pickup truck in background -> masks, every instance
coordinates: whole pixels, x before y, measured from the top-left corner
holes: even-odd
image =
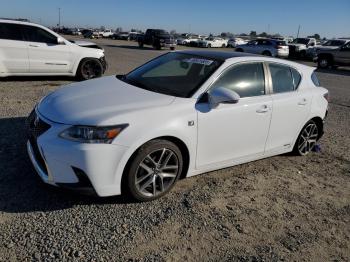
[[[316,46],[317,43],[315,38],[297,38],[292,41],[294,42],[289,43],[289,55],[290,57],[294,57],[301,58],[302,59],[307,57],[309,53],[309,49],[310,49]]]
[[[344,44],[341,46],[334,48],[333,47],[327,48],[318,49],[316,52],[317,53],[315,57],[314,58],[314,62],[317,62],[319,68],[324,68],[342,66],[350,66],[350,41],[346,40]]]
[[[144,35],[140,35],[138,38],[138,43],[140,48],[141,48],[145,45],[150,45],[154,47],[152,48],[159,50],[164,47],[169,48],[173,51],[175,49],[176,45],[175,39],[166,31],[161,29],[147,29]]]

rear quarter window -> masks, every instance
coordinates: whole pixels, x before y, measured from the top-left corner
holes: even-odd
[[[314,71],[311,76],[312,82],[313,82],[315,86],[320,87],[321,85],[319,79],[318,79],[316,74]]]

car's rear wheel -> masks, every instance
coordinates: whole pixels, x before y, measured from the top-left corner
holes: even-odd
[[[263,51],[262,55],[269,56],[271,56],[271,52],[264,50],[266,51]]]
[[[299,58],[301,59],[305,59],[306,57],[306,52],[307,51],[304,50],[300,51]]]
[[[78,67],[76,75],[79,80],[85,80],[94,78],[101,77],[103,73],[103,66],[101,62],[98,59],[94,58],[84,58],[80,63]]]
[[[331,62],[329,58],[325,56],[320,56],[322,57],[318,58],[318,67],[324,69],[328,68],[331,64]]]
[[[169,48],[171,49],[169,50],[175,50],[175,47],[173,46]]]
[[[303,128],[299,135],[295,144],[294,147],[293,151],[295,154],[303,156],[306,155],[312,151],[316,145],[317,141],[319,137],[319,133],[320,131],[315,121],[311,120],[303,127]]]
[[[135,199],[139,201],[150,201],[158,198],[166,194],[174,186],[182,171],[183,165],[183,158],[180,149],[172,142],[165,140],[160,140],[156,139],[149,142],[142,146],[135,154],[125,174],[126,176],[125,184],[127,193],[128,193]]]
[[[211,44],[208,44],[207,47],[210,48],[212,47]]]
[[[227,46],[224,44],[222,44],[222,48],[225,48]]]

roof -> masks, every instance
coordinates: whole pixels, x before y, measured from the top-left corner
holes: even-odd
[[[184,50],[180,51],[177,51],[177,52],[185,54],[200,56],[213,59],[220,60],[226,60],[231,58],[240,57],[252,57],[260,56],[254,54],[239,52],[229,52],[223,51],[225,52],[220,51],[216,51],[198,50]]]

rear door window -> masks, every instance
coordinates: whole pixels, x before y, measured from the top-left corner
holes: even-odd
[[[269,67],[272,79],[273,93],[281,93],[294,91],[298,86],[301,80],[301,76],[297,70],[288,66],[279,64],[269,63]]]
[[[5,23],[0,23],[0,39],[13,40],[23,41],[23,37],[22,33],[21,28],[22,25],[17,24]]]

